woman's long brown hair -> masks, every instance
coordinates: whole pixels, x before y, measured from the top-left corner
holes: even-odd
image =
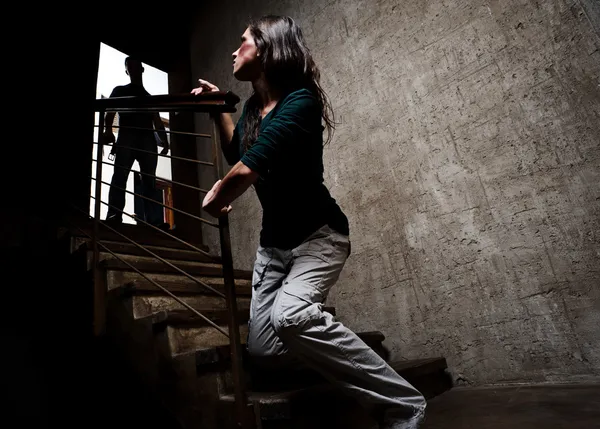
[[[299,89],[306,88],[312,92],[320,104],[323,120],[327,129],[327,137],[325,144],[331,141],[335,127],[333,110],[330,102],[320,83],[320,72],[313,59],[304,39],[301,28],[289,17],[268,15],[251,22],[248,27],[253,37],[260,56],[265,77],[268,85],[278,89],[284,96]],[[246,149],[250,148],[258,136],[261,120],[261,109],[260,100],[257,94],[253,93],[249,99],[246,107],[243,144]]]

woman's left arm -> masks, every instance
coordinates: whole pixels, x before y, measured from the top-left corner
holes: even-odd
[[[212,216],[217,217],[227,214],[231,209],[230,203],[244,193],[251,185],[255,183],[259,176],[258,173],[254,172],[240,161],[236,163],[225,177],[214,184],[212,189],[208,192],[204,199],[202,208]]]

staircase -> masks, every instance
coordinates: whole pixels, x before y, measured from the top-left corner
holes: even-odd
[[[222,267],[218,258],[206,256],[144,228],[123,224],[121,230],[151,251],[187,273],[183,274],[114,234],[101,229],[100,242],[112,252],[100,249],[100,280],[108,292],[106,334],[113,341],[147,388],[179,422],[182,428],[236,428],[229,339],[213,326],[227,332],[227,313],[224,299],[217,294],[223,293]],[[249,401],[256,416],[256,428],[366,428],[375,427],[361,407],[313,371],[306,369],[271,371],[260,370],[252,365],[250,357],[244,354],[243,358]],[[396,371],[414,385],[429,399],[451,388],[444,357],[410,361],[389,362]],[[90,239],[77,228],[64,230],[60,238],[64,249],[87,280],[85,287],[93,287],[93,252]],[[235,270],[235,281],[242,343],[246,340],[251,292],[251,271]],[[389,361],[389,355],[383,344],[385,337],[381,332],[360,332],[359,336],[382,357]],[[199,317],[155,286],[153,280],[206,316],[214,325]],[[189,277],[200,280],[214,290],[207,290]],[[131,265],[143,272],[150,280],[133,270]],[[325,310],[335,315],[335,308],[326,306]]]

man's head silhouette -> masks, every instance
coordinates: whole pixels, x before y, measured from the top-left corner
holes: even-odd
[[[131,57],[127,57],[125,60],[125,64],[126,74],[131,77],[132,82],[137,82],[141,83],[141,78],[144,71],[144,67],[142,65],[141,61]]]

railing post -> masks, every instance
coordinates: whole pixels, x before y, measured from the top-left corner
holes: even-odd
[[[93,312],[93,329],[94,335],[98,336],[103,334],[105,330],[106,310],[106,286],[102,280],[99,268],[99,248],[98,244],[99,234],[99,225],[101,213],[101,205],[102,169],[104,137],[104,122],[105,112],[100,109],[99,114],[98,141],[96,157],[95,203],[92,240],[93,250]]]
[[[224,288],[228,313],[228,320],[234,390],[237,424],[244,429],[252,429],[256,427],[253,414],[249,408],[242,362],[242,350],[241,346],[234,275],[228,215],[219,217],[219,230],[224,282]],[[216,119],[212,118],[212,152],[216,181],[224,178],[221,151],[218,144],[218,131]]]

